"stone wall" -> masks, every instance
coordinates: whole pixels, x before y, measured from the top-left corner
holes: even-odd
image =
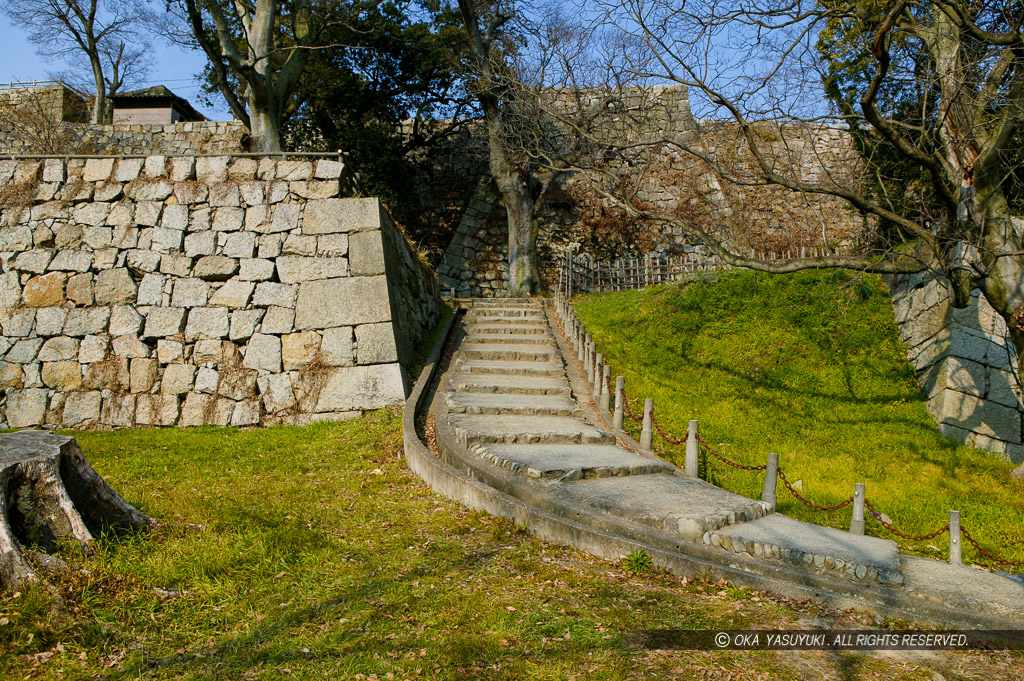
[[[162,155],[214,154],[246,152],[248,133],[243,124],[236,121],[200,121],[161,125],[100,125],[69,123],[60,123],[42,142],[39,135],[25,130],[0,123],[0,155],[59,154]]]
[[[343,198],[348,170],[337,160],[297,161],[246,158],[153,156],[146,158],[0,162],[0,427],[120,427],[218,424],[240,426],[346,418],[365,410],[403,403],[407,385],[402,363],[440,312],[436,282],[376,198]]]
[[[623,167],[633,181],[638,199],[661,211],[677,212],[694,221],[704,220],[707,228],[741,250],[782,253],[821,246],[823,232],[833,247],[854,244],[864,228],[864,218],[840,199],[795,194],[782,188],[740,184],[725,186],[705,164],[671,146],[649,149]],[[578,171],[562,175],[537,213],[540,226],[538,244],[542,274],[549,286],[555,285],[566,244],[577,244],[575,251],[603,260],[626,254],[684,255],[696,264],[718,261],[708,248],[678,227],[662,222],[643,223],[631,220],[593,189],[608,179],[596,171]],[[501,199],[489,177],[480,178],[437,269],[443,291],[453,288],[462,296],[504,296],[507,283],[507,223]],[[804,182],[823,182],[849,180],[861,165],[845,131],[823,126],[767,126],[760,131],[762,148],[779,166],[789,168]],[[734,126],[706,123],[699,129],[676,122],[665,134],[689,135],[687,143],[726,166],[735,177],[753,176],[755,168],[746,146]]]
[[[89,104],[82,95],[62,85],[41,85],[0,90],[0,155],[50,154],[55,155],[94,154],[125,155],[170,155],[235,153],[247,151],[248,134],[243,124],[237,121],[203,121],[162,125],[95,125],[89,124]]]
[[[961,309],[952,308],[946,285],[928,273],[893,278],[890,282],[895,318],[931,413],[942,432],[953,440],[1000,454],[1015,462],[1024,461],[1024,442],[1022,428],[1021,386],[1017,380],[1015,350],[1003,320],[975,290],[972,295],[971,306]]]
[[[50,84],[0,89],[0,110],[7,115],[15,111],[41,117],[53,122],[76,122],[83,123],[89,121],[89,112],[87,102],[80,94],[61,84]]]

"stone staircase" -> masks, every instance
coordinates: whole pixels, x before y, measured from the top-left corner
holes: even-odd
[[[806,524],[773,513],[768,505],[684,476],[676,467],[648,453],[627,448],[625,440],[616,436],[573,391],[569,370],[549,323],[547,312],[538,301],[519,299],[474,300],[463,317],[460,341],[443,385],[443,411],[449,430],[481,476],[506,475],[535,486],[519,494],[550,498],[557,507],[575,509],[575,515],[653,530],[679,540],[726,552],[741,553],[767,561],[785,561],[849,578],[895,584],[902,581],[898,549],[893,542]]]

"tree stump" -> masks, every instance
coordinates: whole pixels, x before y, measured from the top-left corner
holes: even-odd
[[[30,430],[0,435],[0,586],[13,586],[41,580],[25,556],[41,549],[41,556],[52,554],[60,543],[71,542],[88,551],[93,541],[93,533],[102,529],[144,530],[158,525],[157,521],[124,501],[91,467],[74,438],[43,431]]]

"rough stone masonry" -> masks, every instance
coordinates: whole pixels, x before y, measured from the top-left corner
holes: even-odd
[[[376,198],[340,198],[348,187],[348,169],[338,160],[152,156],[145,158],[0,161],[0,427],[115,427],[217,424],[240,426],[346,418],[367,410],[402,403],[408,382],[404,370],[415,344],[436,321],[440,307],[436,282]]]

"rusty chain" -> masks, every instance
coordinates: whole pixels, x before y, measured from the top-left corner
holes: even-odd
[[[660,426],[658,422],[653,409],[651,413],[652,420],[652,424],[655,430],[664,441],[674,445],[681,445],[687,443],[688,439],[688,435],[680,439],[673,438],[664,431]]]
[[[982,555],[997,563],[1008,566],[1017,567],[1024,566],[1024,561],[1012,561],[998,557],[982,547],[973,537],[965,527],[961,524],[961,532],[966,540]]]
[[[642,416],[639,416],[633,411],[631,403],[624,389],[623,390],[623,403],[624,413],[626,417],[632,420],[642,420]]]
[[[897,530],[891,523],[884,520],[881,513],[865,498],[865,505],[872,517],[890,533],[908,541],[924,541],[933,539],[949,531],[948,523],[931,533],[921,535],[912,535]],[[812,503],[801,495],[790,482],[780,466],[777,473],[784,485],[795,498],[806,506],[817,511],[830,512],[841,509],[853,503],[853,495],[834,505],[825,506]],[[1014,561],[1001,558],[982,547],[965,526],[961,525],[961,532],[966,540],[983,556],[998,564],[1011,567],[1024,567],[1024,561]],[[746,465],[729,459],[719,453],[702,437],[698,433],[697,441],[704,450],[723,463],[736,469],[752,471],[765,471],[768,465]],[[651,416],[653,428],[663,440],[674,445],[682,445],[688,441],[688,435],[682,438],[673,438],[661,427],[652,408]],[[633,420],[642,420],[642,415],[638,415],[623,389],[623,409],[626,416]],[[610,394],[615,395],[610,375],[604,381]]]
[[[818,511],[831,512],[842,508],[852,503],[854,499],[853,495],[835,505],[825,506],[815,504],[809,501],[801,495],[789,481],[781,467],[777,469],[779,477],[787,489],[792,493],[794,497],[808,507]]]
[[[765,465],[745,465],[728,459],[714,450],[706,440],[698,434],[697,437],[698,443],[702,446],[717,459],[730,466],[738,469],[755,471],[760,470],[766,470],[767,466]]]
[[[947,524],[935,531],[925,535],[910,535],[895,529],[891,523],[885,521],[882,516],[866,498],[865,504],[871,515],[877,521],[886,529],[893,534],[902,538],[913,541],[922,541],[934,538],[948,531],[950,526]]]

